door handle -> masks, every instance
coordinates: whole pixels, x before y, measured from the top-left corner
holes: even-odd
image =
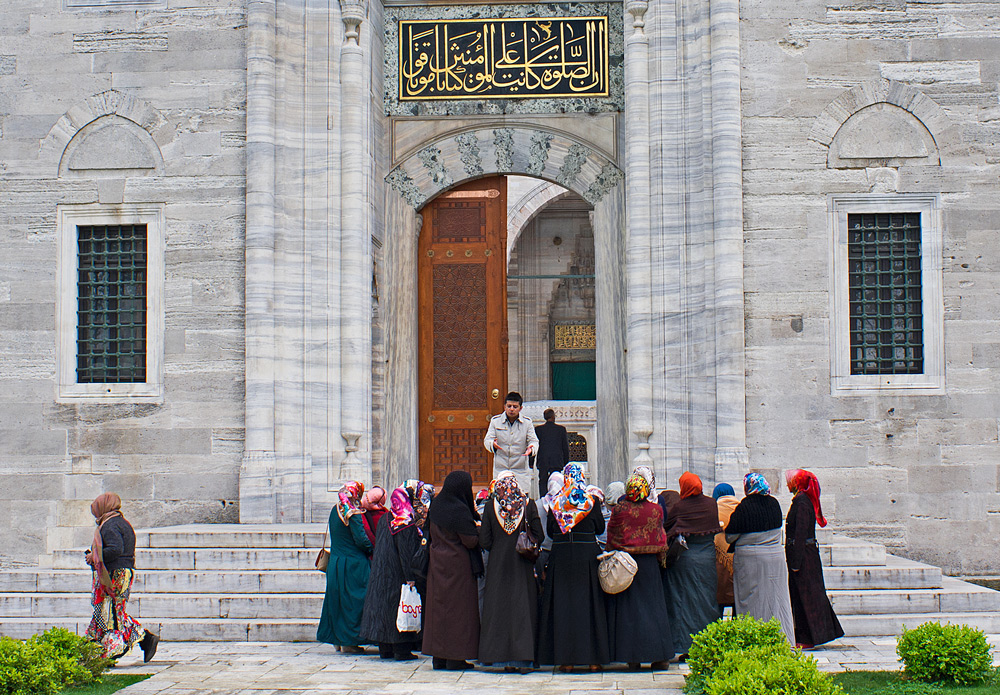
[[[494,388],[491,393],[491,395],[494,400],[498,399],[500,394],[498,389]]]

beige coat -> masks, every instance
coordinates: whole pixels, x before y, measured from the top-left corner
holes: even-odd
[[[538,451],[538,439],[531,419],[521,413],[513,424],[509,423],[504,412],[492,417],[484,442],[485,449],[494,454],[493,479],[497,479],[500,473],[508,470],[514,472],[522,491],[530,495],[532,491],[531,472],[525,452],[529,446],[536,455]],[[501,448],[494,453],[494,442]]]

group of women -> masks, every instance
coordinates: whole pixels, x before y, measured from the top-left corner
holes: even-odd
[[[744,498],[738,502],[731,486],[718,485],[712,498],[703,494],[701,479],[688,471],[679,478],[679,491],[656,492],[653,472],[640,465],[625,482],[611,483],[606,492],[586,484],[581,467],[572,463],[550,477],[546,495],[536,502],[529,499],[513,474],[503,474],[476,497],[471,476],[465,471],[450,472],[438,493],[427,483],[411,479],[392,492],[386,510],[385,491],[377,487],[366,493],[361,483],[346,483],[330,516],[327,588],[317,637],[346,653],[362,653],[363,645],[376,644],[383,659],[409,660],[417,649],[432,657],[434,669],[468,670],[474,662],[524,673],[540,665],[554,665],[566,673],[580,666],[595,672],[610,662],[665,670],[671,660],[685,658],[694,634],[721,617],[725,606],[764,620],[777,618],[790,642],[808,648],[843,635],[826,594],[815,532],[816,522],[824,526],[816,477],[807,471],[789,471],[788,484],[795,496],[788,514],[784,554],[781,545],[782,513],[763,476],[753,472],[744,479]],[[604,551],[626,551],[635,561],[636,571],[627,589],[611,595],[601,589],[598,558]],[[422,630],[401,632],[396,625],[403,587],[414,587],[421,598]],[[536,562],[524,546],[538,544],[542,553]]]

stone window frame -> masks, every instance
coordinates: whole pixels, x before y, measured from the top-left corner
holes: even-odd
[[[123,10],[146,9],[161,9],[167,6],[166,0],[63,0],[63,8],[66,10]]]
[[[165,220],[163,204],[140,204],[116,204],[58,205],[57,210],[58,265],[57,276],[56,336],[57,342],[57,403],[163,403],[164,331]],[[146,224],[147,235],[146,381],[139,383],[76,383],[78,313],[78,266],[77,227],[91,225],[124,225]]]
[[[868,395],[940,395],[945,393],[943,268],[943,218],[939,196],[935,194],[860,194],[856,195],[829,195],[828,200],[828,218],[831,242],[831,392],[833,396]],[[921,281],[924,359],[923,374],[897,374],[855,375],[851,373],[848,231],[848,214],[897,213],[918,211],[921,215]]]

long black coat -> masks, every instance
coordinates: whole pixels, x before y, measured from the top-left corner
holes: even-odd
[[[567,534],[563,534],[551,512],[547,516],[547,529],[553,541],[540,608],[538,635],[538,662],[542,664],[576,665],[610,664],[610,651],[605,596],[599,581],[597,555],[601,552],[595,537],[604,531],[605,524],[599,500],[586,516]]]
[[[545,492],[549,475],[554,471],[561,471],[569,461],[569,456],[568,436],[566,428],[551,421],[547,421],[543,424],[536,427],[535,431],[539,441],[537,454],[535,460],[536,466],[539,473],[539,485],[541,490]]]
[[[391,534],[391,514],[384,514],[378,523],[367,592],[362,615],[360,635],[365,642],[380,644],[394,644],[420,641],[419,633],[400,633],[396,628],[396,618],[403,583],[417,579],[412,573],[410,561],[422,541],[416,526],[407,527],[395,534]]]
[[[843,636],[844,632],[826,594],[822,565],[815,536],[816,516],[812,503],[805,493],[797,493],[794,498],[786,518],[786,559],[789,570],[789,586],[796,642],[805,645],[819,645]]]
[[[543,537],[542,527],[535,502],[528,500],[522,522],[512,534],[506,534],[496,514],[492,496],[487,500],[479,535],[481,546],[490,552],[486,575],[479,654],[479,660],[485,664],[515,661],[533,661],[535,657],[535,636],[537,620],[538,593],[534,575],[534,563],[523,558],[516,550],[517,539],[527,524],[533,537],[540,542]]]

